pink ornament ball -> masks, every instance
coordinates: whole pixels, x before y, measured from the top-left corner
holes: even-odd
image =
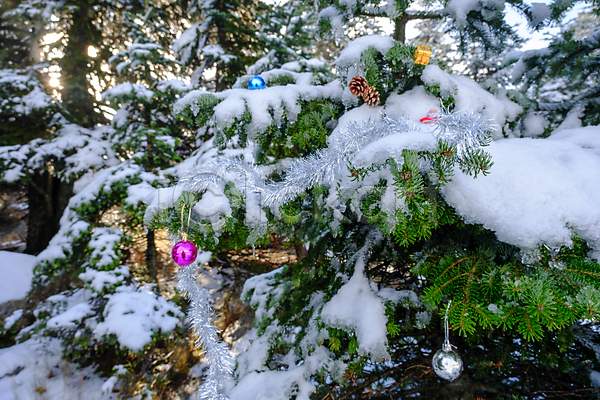
[[[174,262],[180,266],[186,266],[194,262],[197,256],[197,249],[195,245],[191,242],[187,241],[181,241],[174,245],[172,249],[172,258]]]

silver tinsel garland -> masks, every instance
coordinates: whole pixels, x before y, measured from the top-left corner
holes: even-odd
[[[197,348],[202,348],[209,367],[203,383],[199,390],[200,395],[198,398],[204,400],[229,400],[225,394],[227,382],[231,380],[234,364],[233,359],[226,344],[219,339],[218,335],[219,331],[212,322],[214,315],[214,311],[211,305],[210,296],[206,289],[199,284],[195,276],[199,266],[195,261],[189,265],[180,267],[176,278],[178,282],[177,288],[188,296],[190,307],[188,314],[188,320],[197,335],[195,343]]]
[[[436,121],[436,128],[434,133],[436,138],[453,144],[456,148],[458,158],[466,158],[469,153],[474,151],[482,146],[489,145],[492,139],[490,132],[494,130],[491,121],[479,114],[463,112],[457,113],[446,113],[440,114]]]
[[[321,149],[305,158],[294,161],[286,170],[283,180],[276,182],[265,182],[261,177],[260,171],[255,165],[247,163],[239,158],[223,157],[212,163],[208,163],[190,170],[181,179],[178,184],[184,191],[201,192],[213,185],[223,188],[228,181],[234,181],[239,189],[247,193],[258,193],[261,197],[261,204],[275,211],[281,206],[291,201],[304,191],[317,185],[333,183],[336,175],[347,163],[350,155],[360,150],[368,144],[391,134],[413,131],[426,131],[410,123],[405,119],[394,119],[383,114],[383,120],[378,123],[368,122],[364,124],[352,122],[346,127],[330,137],[329,147]],[[438,113],[433,133],[436,138],[454,145],[457,151],[457,157],[463,159],[470,153],[492,141],[490,133],[493,129],[491,122],[479,114],[462,112],[458,113]]]

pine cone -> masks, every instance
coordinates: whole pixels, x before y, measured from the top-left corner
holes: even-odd
[[[349,84],[350,92],[354,95],[359,96],[363,95],[363,94],[368,87],[368,83],[364,77],[358,76],[354,76],[351,80]]]
[[[363,92],[363,98],[366,104],[370,106],[376,106],[378,105],[380,101],[380,97],[378,92],[374,87],[370,86]]]

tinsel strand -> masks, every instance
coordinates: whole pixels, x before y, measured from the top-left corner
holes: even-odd
[[[196,262],[180,268],[176,278],[178,282],[177,288],[188,296],[190,303],[190,309],[188,313],[188,321],[197,335],[195,343],[196,347],[203,350],[209,366],[205,379],[199,390],[199,399],[214,400],[229,400],[226,394],[226,383],[232,379],[234,362],[226,344],[220,340],[218,335],[219,331],[212,322],[214,315],[214,311],[211,305],[210,296],[206,289],[199,284],[195,276],[198,266]]]
[[[262,205],[276,209],[292,200],[306,190],[317,185],[331,183],[346,164],[350,155],[360,150],[368,144],[391,134],[423,130],[403,119],[394,119],[384,114],[381,123],[368,122],[363,124],[352,122],[330,137],[329,147],[321,149],[305,158],[297,160],[288,167],[281,182],[263,182],[259,169],[255,165],[244,162],[240,157],[222,157],[215,162],[198,167],[185,174],[178,184],[185,190],[197,192],[205,190],[213,184],[223,189],[228,180],[235,180],[236,186],[247,193],[261,193]],[[465,159],[470,153],[482,146],[489,144],[491,138],[489,132],[493,130],[491,122],[479,114],[462,112],[456,113],[442,112],[436,120],[434,134],[436,138],[455,145],[458,158]]]
[[[436,121],[434,134],[437,138],[451,143],[455,145],[457,152],[457,156],[462,159],[466,158],[470,152],[472,152],[482,146],[488,145],[491,141],[491,137],[489,132],[493,131],[493,126],[490,120],[479,114],[466,112],[446,113],[439,114],[439,118]]]

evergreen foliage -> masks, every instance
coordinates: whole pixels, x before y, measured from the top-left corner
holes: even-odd
[[[413,1],[396,1],[383,4],[377,1],[346,2],[340,1],[320,0],[317,7],[321,10],[319,23],[322,33],[339,30],[350,18],[357,18],[364,21],[371,20],[375,17],[392,19],[395,28],[393,35],[394,39],[402,43],[406,42],[406,24],[413,20],[448,20],[445,32],[456,36],[461,52],[466,55],[466,49],[474,44],[480,44],[486,52],[492,52],[500,50],[515,36],[513,29],[505,22],[502,14],[505,3],[495,3],[479,2],[475,5],[470,7],[455,6],[449,2],[425,2],[424,7],[413,7]],[[522,10],[527,14],[529,8],[520,0],[505,2]]]
[[[269,51],[267,55],[256,62],[253,66],[248,69],[248,74],[256,74],[279,67],[287,62],[290,62],[311,57],[314,44],[312,39],[315,35],[317,17],[312,5],[302,1],[295,0],[278,4],[268,5],[268,9],[258,16],[261,27],[259,39]]]
[[[178,2],[79,0],[52,2],[26,0],[0,21],[16,59],[11,65],[1,53],[0,90],[1,132],[13,135],[0,146],[0,182],[29,184],[31,205],[49,200],[48,194],[63,191],[64,212],[32,211],[31,217],[43,219],[55,213],[57,232],[37,257],[32,293],[19,330],[0,327],[0,343],[12,344],[42,337],[62,338],[65,360],[94,368],[121,397],[167,396],[201,357],[191,348],[194,339],[183,321],[187,305],[177,292],[170,299],[158,279],[155,236],[168,231],[175,242],[184,234],[199,247],[206,276],[231,272],[244,277],[242,298],[254,309],[255,328],[246,334],[247,350],[239,352],[230,399],[423,398],[538,399],[558,394],[593,398],[598,393],[593,373],[600,368],[597,333],[600,308],[600,268],[597,245],[590,232],[576,232],[556,249],[538,242],[535,248],[502,242],[487,224],[476,224],[448,199],[455,178],[483,180],[495,174],[492,140],[519,135],[527,115],[539,111],[554,119],[544,135],[576,113],[585,125],[598,124],[596,77],[598,32],[582,36],[567,30],[546,49],[509,58],[523,74],[512,73],[522,92],[504,90],[506,70],[493,77],[500,54],[519,41],[502,17],[504,3],[479,1],[462,10],[452,2],[430,4],[417,12],[409,1],[379,2],[317,1],[319,11],[295,0],[271,6],[258,1],[219,0]],[[414,63],[415,45],[406,42],[404,28],[409,20],[444,21],[444,32],[457,40],[463,52],[476,52],[488,62],[473,67],[474,75],[486,77],[485,89],[468,78],[444,72],[446,65],[434,55],[429,66]],[[51,98],[33,68],[25,68],[25,50],[14,43],[15,38],[35,34],[35,28],[13,34],[8,19],[33,17],[66,36],[57,46],[66,56],[46,60],[61,67],[62,84]],[[442,318],[448,304],[451,340],[464,361],[466,371],[453,383],[442,381],[431,369],[431,358],[443,341]],[[255,276],[256,264],[243,273],[231,267],[234,251],[294,247],[297,260]],[[383,15],[395,22],[394,38],[369,36],[349,42],[333,64],[318,58],[338,52],[336,46],[314,39],[317,29],[361,36],[361,20],[366,31],[377,31],[373,19]],[[560,18],[573,2],[553,3],[547,16],[517,0],[508,2],[527,16],[535,28]],[[359,75],[380,96],[378,105],[369,105],[350,91],[347,83]],[[257,74],[267,82],[266,90],[247,90],[248,80]],[[15,134],[31,128],[40,138],[15,142]],[[550,97],[549,85],[564,81],[563,96]],[[141,243],[148,250],[137,263],[131,255]],[[110,125],[104,121],[103,111],[113,113]]]
[[[256,1],[220,0],[206,1],[190,0],[188,6],[188,13],[190,20],[194,22],[173,44],[173,49],[177,53],[182,64],[193,69],[192,82],[193,87],[200,87],[204,72],[214,67],[215,71],[214,80],[208,87],[216,91],[221,91],[231,86],[239,76],[245,74],[245,67],[256,59],[256,54],[262,50],[262,45],[257,39],[258,26],[254,17],[264,10],[262,3]]]
[[[531,113],[539,113],[549,120],[552,127],[557,126],[570,117],[565,126],[573,126],[579,122],[585,126],[590,125],[596,125],[600,121],[598,101],[598,88],[596,83],[598,79],[598,60],[600,37],[597,25],[592,27],[584,34],[574,35],[579,25],[574,21],[571,26],[566,26],[564,31],[554,38],[547,48],[540,50],[533,50],[515,54],[507,58],[506,63],[512,66],[512,82],[518,84],[527,99],[526,104]],[[553,13],[560,8],[554,7]]]
[[[28,39],[30,39],[29,43],[33,44],[38,38],[31,40],[28,36],[31,35],[35,37],[37,26],[32,21],[28,21],[24,24],[20,25],[15,23],[10,13],[17,5],[17,1],[7,0],[0,3],[0,68],[22,68],[27,66],[31,63],[32,50],[28,45]]]
[[[576,384],[581,366],[572,359],[559,366],[552,357],[538,356],[540,350],[559,336],[562,350],[577,348],[576,339],[569,331],[578,320],[596,320],[599,264],[589,258],[590,249],[579,238],[553,255],[543,246],[536,258],[525,260],[519,249],[499,241],[492,233],[478,226],[466,225],[441,196],[440,189],[451,180],[457,169],[484,180],[494,162],[482,147],[461,155],[454,143],[438,140],[435,147],[427,151],[406,147],[395,157],[376,163],[372,161],[346,166],[347,179],[321,186],[316,184],[277,209],[264,207],[267,229],[257,228],[250,194],[244,191],[244,183],[227,174],[211,181],[209,168],[200,171],[197,180],[207,179],[222,189],[210,189],[211,196],[226,195],[233,212],[204,218],[194,211],[189,235],[204,249],[221,252],[233,245],[260,245],[273,233],[292,243],[311,243],[306,257],[296,264],[250,280],[245,285],[246,298],[256,309],[256,326],[262,363],[273,370],[304,360],[303,373],[315,378],[316,396],[333,395],[345,398],[371,387],[372,398],[389,393],[395,396],[412,393],[410,387],[433,395],[428,385],[439,386],[408,369],[421,367],[413,352],[432,339],[436,310],[442,310],[451,299],[450,320],[453,331],[462,336],[461,347],[472,349],[482,345],[490,354],[475,351],[464,387],[442,392],[449,396],[507,394],[494,388],[509,378],[512,393],[530,393],[532,381],[518,378],[520,356],[496,360],[495,346],[501,346],[500,335],[535,349],[524,358],[529,367],[547,375],[566,374],[565,386],[544,380],[543,386],[549,389]],[[304,148],[298,137],[311,137],[318,123],[302,124],[302,117],[314,114],[303,104],[291,131],[287,114],[272,103],[266,106],[274,122],[261,121],[261,136],[251,136],[246,129],[256,129],[258,111],[251,104],[251,95],[224,124],[218,111],[234,95],[225,91],[216,107],[209,102],[217,100],[199,93],[179,102],[179,108],[190,117],[208,112],[210,117],[201,116],[201,124],[207,123],[216,138],[223,134],[227,137],[214,142],[224,151],[254,146],[248,138],[256,139],[255,162],[266,167],[290,156],[314,161],[324,151],[317,144],[332,146],[335,129],[324,133],[330,136],[324,143],[313,137],[315,147]],[[377,89],[384,104],[419,88],[440,98],[445,106],[454,109],[460,104],[459,92],[449,92],[440,81],[423,77],[424,67],[413,63],[414,47],[396,42],[386,52],[366,45],[353,66],[341,70],[342,80],[348,82],[354,70],[362,70],[368,83]],[[367,288],[355,289],[367,277],[382,293],[395,292],[385,304],[370,309],[371,314],[385,316],[385,335],[375,344],[368,339],[362,324],[347,323],[353,319],[335,306],[351,289],[364,294]],[[197,193],[173,206],[170,219],[151,211],[148,220],[152,227],[168,222],[171,232],[181,231],[179,206],[201,203],[206,195],[203,185],[195,184]],[[253,364],[242,355],[238,360],[240,387],[256,373],[245,368]],[[489,374],[497,364],[503,365],[502,374],[480,378],[476,369],[484,365]],[[276,151],[287,135],[297,152]],[[274,185],[286,179],[286,172],[279,169],[269,175]],[[397,377],[392,390],[379,383],[389,373]],[[362,312],[359,304],[346,304],[360,318]],[[299,396],[305,396],[300,382],[291,378]],[[392,191],[396,204],[390,208],[386,195]],[[217,159],[212,168],[222,169]],[[393,353],[391,364],[383,362]],[[489,144],[489,137],[482,140],[481,145]]]
[[[52,124],[51,118],[56,108],[42,83],[45,79],[40,73],[40,47],[39,42],[44,31],[39,16],[30,14],[27,18],[19,19],[15,9],[19,2],[7,1],[0,4],[0,96],[2,100],[0,104],[0,145],[4,146],[22,143],[35,138],[42,138],[47,137]]]
[[[16,145],[37,138],[48,138],[54,124],[53,117],[57,110],[57,106],[45,90],[38,78],[40,74],[30,67],[25,69],[0,70],[0,95],[2,99],[0,106],[0,145],[7,146]]]

